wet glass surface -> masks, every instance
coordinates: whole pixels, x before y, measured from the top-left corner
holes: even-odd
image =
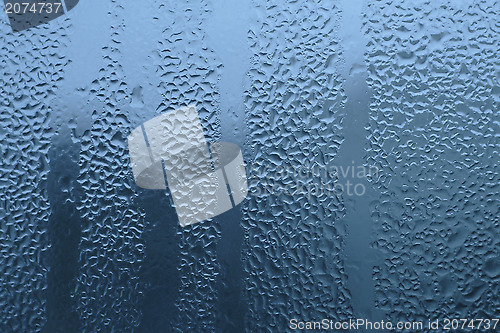
[[[500,318],[500,109],[500,3],[496,1],[331,1],[193,0],[168,3],[161,1],[66,1],[67,13],[31,29],[14,32],[2,6],[0,26],[0,332],[284,332],[290,330],[290,320],[317,321],[326,318],[339,322],[355,318],[392,321],[424,321],[437,318]],[[243,150],[250,194],[239,206],[209,220],[181,228],[169,190],[144,190],[134,183],[127,138],[134,129],[159,114],[189,105],[196,105],[207,141],[234,142]]]

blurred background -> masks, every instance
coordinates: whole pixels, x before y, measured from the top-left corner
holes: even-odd
[[[500,318],[500,111],[500,2],[492,0],[465,1],[199,0],[176,1],[82,0],[73,10],[49,23],[14,34],[3,9],[0,21],[0,332],[287,332],[291,318],[303,321],[363,319],[419,322],[439,318]],[[181,229],[168,191],[142,190],[135,185],[128,155],[127,137],[134,128],[158,114],[196,103],[207,139],[238,143],[243,151],[251,194],[236,208],[208,221]],[[345,171],[326,176],[313,170],[374,168],[378,172],[365,176]],[[349,182],[357,186],[357,193],[333,193],[324,189]]]

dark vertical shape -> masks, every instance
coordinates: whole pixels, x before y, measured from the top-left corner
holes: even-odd
[[[246,89],[244,79],[250,68],[252,54],[249,45],[247,34],[254,18],[251,0],[227,1],[217,0],[212,3],[212,12],[207,24],[207,37],[211,47],[223,64],[219,85],[220,89],[221,113],[220,119],[221,127],[221,141],[233,142],[243,146],[246,131],[244,102]],[[244,319],[248,306],[243,297],[242,282],[245,274],[242,262],[242,246],[244,239],[244,231],[241,223],[243,216],[239,206],[217,217],[221,228],[221,236],[217,244],[217,258],[221,268],[221,275],[218,281],[217,321],[216,326],[218,332],[242,332],[244,325]]]
[[[75,289],[76,277],[78,270],[78,246],[81,236],[81,220],[76,205],[81,195],[81,189],[76,180],[79,174],[78,155],[80,148],[78,144],[72,144],[69,133],[61,134],[54,139],[49,152],[50,162],[50,171],[47,181],[48,196],[52,210],[48,223],[48,234],[50,247],[48,251],[47,261],[49,269],[47,276],[47,300],[46,307],[47,321],[43,331],[47,333],[76,333],[80,332],[79,316],[76,311],[76,302],[71,295]]]
[[[219,293],[217,311],[218,311],[217,326],[218,332],[226,333],[233,332],[241,332],[244,326],[244,315],[247,310],[242,298],[242,281],[244,277],[244,273],[241,260],[242,245],[244,240],[244,233],[241,225],[242,215],[241,210],[237,207],[222,214],[218,217],[221,227],[221,238],[217,245],[217,256],[221,269],[221,279],[219,279],[218,292]]]
[[[175,210],[172,206],[168,196],[166,196],[164,191],[142,190],[139,194],[137,202],[138,206],[142,208],[146,215],[148,226],[143,235],[145,246],[145,257],[140,279],[145,284],[145,291],[142,309],[142,322],[135,332],[170,332],[177,312],[175,302],[178,297],[181,279],[178,269],[180,263],[179,248],[180,238],[177,231],[180,228]]]
[[[374,227],[371,218],[370,201],[374,199],[377,195],[366,178],[358,178],[357,174],[360,166],[366,170],[370,167],[367,163],[366,152],[368,132],[366,128],[369,121],[370,92],[367,83],[366,66],[364,62],[364,55],[368,41],[362,32],[362,1],[344,1],[343,6],[344,13],[341,32],[344,41],[345,63],[345,91],[348,98],[345,106],[344,127],[344,143],[340,148],[334,164],[347,170],[355,167],[355,173],[349,172],[340,175],[342,184],[352,184],[350,193],[344,193],[346,213],[341,222],[346,226],[347,232],[345,243],[345,268],[348,278],[347,284],[351,295],[352,304],[355,318],[366,318],[372,320],[384,320],[383,312],[375,307],[375,283],[372,277],[374,268],[381,260],[377,251],[370,244],[373,240]],[[357,186],[356,193],[353,186]]]

